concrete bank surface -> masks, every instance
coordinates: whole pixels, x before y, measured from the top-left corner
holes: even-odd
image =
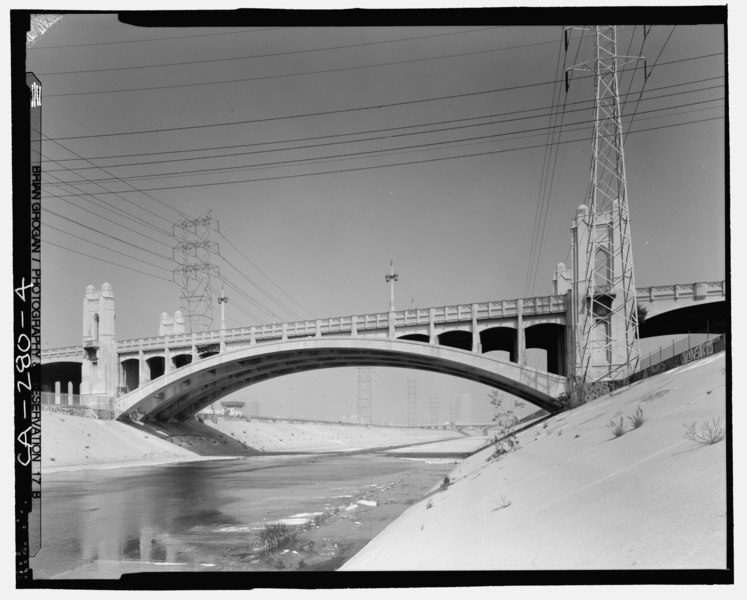
[[[716,434],[725,426],[726,388],[725,357],[722,353],[639,382],[573,410],[555,416],[518,434],[519,448],[495,459],[492,446],[466,459],[449,474],[450,485],[444,490],[438,489],[408,509],[340,570],[408,570],[725,569],[727,552],[727,443]],[[622,435],[613,432],[622,422]]]
[[[224,420],[202,424],[195,423],[171,427],[141,427],[117,422],[74,416],[42,410],[42,473],[81,468],[109,468],[117,466],[137,466],[182,461],[213,459],[220,457],[257,454],[280,451],[312,452],[350,451],[369,448],[389,447],[460,437],[458,433],[451,431],[333,424]]]

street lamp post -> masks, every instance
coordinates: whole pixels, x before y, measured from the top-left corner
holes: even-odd
[[[225,305],[228,300],[227,296],[225,294],[223,286],[221,286],[221,295],[218,299],[218,302],[221,308],[221,318],[220,341],[220,351],[224,352],[226,348],[225,345]]]
[[[393,266],[393,262],[394,261],[390,260],[390,272],[385,275],[385,281],[390,284],[390,300],[389,311],[392,312],[395,310],[394,303],[394,284],[398,279],[398,274],[394,273]]]

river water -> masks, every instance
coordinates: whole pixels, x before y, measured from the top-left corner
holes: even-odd
[[[334,570],[359,550],[410,505],[419,500],[455,466],[453,461],[418,461],[363,454],[351,456],[308,455],[254,457],[143,467],[51,473],[43,478],[42,549],[31,561],[35,579],[70,578],[81,579],[116,578],[124,573],[144,571],[237,571]],[[259,534],[261,527],[281,519],[296,535],[284,545],[271,552],[262,550]]]

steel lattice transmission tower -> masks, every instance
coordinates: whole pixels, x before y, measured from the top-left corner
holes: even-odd
[[[174,271],[174,281],[180,285],[180,309],[184,316],[189,332],[207,331],[213,328],[213,292],[211,286],[212,278],[219,278],[219,268],[211,262],[212,256],[219,253],[218,244],[210,239],[211,232],[219,232],[219,222],[208,213],[204,216],[192,219],[183,218],[173,225],[173,233],[178,242],[173,251],[174,259],[179,265]]]
[[[577,383],[622,378],[637,370],[640,354],[637,338],[637,313],[630,225],[617,71],[623,66],[642,59],[638,57],[617,56],[616,51],[616,26],[597,26],[591,28],[594,36],[594,60],[568,69],[593,71],[594,75],[594,124],[588,205],[579,207],[574,228],[574,287],[576,371],[575,376]]]
[[[417,381],[414,379],[407,379],[407,425],[412,426],[417,425]]]
[[[432,395],[429,399],[430,419],[431,424],[435,425],[438,422],[439,406],[440,401],[438,397]]]
[[[359,423],[364,424],[372,424],[372,381],[371,368],[367,367],[358,367],[358,415]]]

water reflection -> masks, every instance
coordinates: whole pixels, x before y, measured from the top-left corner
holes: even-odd
[[[70,577],[80,578],[117,577],[124,572],[151,570],[255,570],[269,567],[258,558],[257,530],[266,522],[302,514],[343,512],[353,497],[363,498],[379,489],[389,489],[396,481],[409,482],[417,471],[434,471],[429,481],[434,482],[449,468],[387,458],[366,456],[304,459],[255,458],[236,461],[219,461],[102,471],[50,474],[45,480],[42,514],[42,550],[32,561],[35,578]],[[363,503],[358,511],[357,524],[374,510]],[[425,489],[412,492],[418,498]],[[430,488],[427,476],[423,485]]]

